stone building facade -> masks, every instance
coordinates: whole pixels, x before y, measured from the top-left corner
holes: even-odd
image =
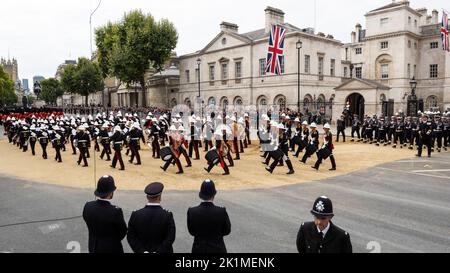
[[[342,108],[348,100],[355,112],[361,114],[380,114],[391,115],[402,111],[406,114],[407,106],[407,101],[412,89],[410,83],[412,78],[416,79],[418,83],[416,93],[421,103],[420,109],[425,111],[436,110],[443,111],[450,107],[450,54],[442,49],[442,42],[440,34],[441,23],[438,10],[434,10],[429,14],[426,8],[413,9],[408,1],[394,1],[387,5],[371,11],[366,14],[366,30],[360,24],[356,25],[355,31],[351,33],[351,42],[343,46],[343,57],[345,61],[350,63],[353,77],[362,79],[363,81],[353,80],[336,88],[337,106]],[[377,84],[380,89],[372,89],[373,83]],[[370,80],[372,84],[366,84]],[[359,104],[365,103],[365,107]],[[360,88],[356,88],[358,84]]]
[[[343,67],[341,60],[342,43],[331,36],[320,33],[315,34],[313,29],[302,29],[284,22],[284,12],[268,6],[265,10],[265,27],[255,31],[240,34],[237,24],[223,22],[220,26],[220,31],[214,39],[200,51],[179,57],[180,63],[180,92],[170,94],[171,105],[180,104],[193,105],[198,98],[198,68],[200,68],[200,95],[205,105],[217,105],[222,107],[228,105],[278,105],[283,108],[297,109],[300,100],[301,109],[310,111],[321,110],[323,114],[331,116],[332,112],[329,102],[334,100],[335,92],[334,88],[342,83]],[[267,55],[267,48],[271,26],[275,24],[282,25],[287,31],[285,38],[284,63],[282,67],[283,76],[277,76],[265,73],[265,62]],[[300,52],[300,80],[301,84],[300,97],[298,90],[298,50],[296,45],[299,40],[303,43]]]
[[[170,105],[183,104],[192,105],[198,98],[198,81],[200,81],[200,97],[204,104],[225,105],[278,105],[296,110],[299,99],[302,111],[317,111],[334,120],[340,115],[347,102],[351,104],[352,111],[360,115],[390,115],[401,111],[406,112],[408,98],[411,94],[410,81],[414,77],[418,83],[416,92],[423,110],[438,110],[443,111],[450,106],[450,54],[442,50],[439,12],[433,10],[429,15],[426,9],[412,9],[408,1],[394,2],[366,13],[366,29],[359,24],[351,34],[351,42],[345,44],[328,35],[317,33],[312,29],[302,29],[284,22],[284,11],[269,7],[265,10],[266,18],[264,28],[247,33],[240,33],[237,24],[222,22],[220,32],[209,44],[199,51],[179,57],[180,63],[180,85],[179,92],[170,94]],[[286,30],[284,72],[282,76],[275,76],[264,73],[264,63],[266,56],[270,27],[275,24],[282,25]],[[302,41],[299,64],[296,43]],[[301,87],[299,93],[297,85],[299,66],[301,77]]]

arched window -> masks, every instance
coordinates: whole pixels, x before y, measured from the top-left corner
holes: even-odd
[[[214,97],[210,97],[208,100],[208,105],[212,105],[215,106],[216,104],[216,99]]]
[[[172,108],[176,106],[177,106],[177,100],[174,98],[173,98],[170,103],[170,104]]]
[[[307,108],[310,107],[313,101],[313,99],[311,95],[307,94],[304,98],[303,104],[305,105],[303,106]]]
[[[239,96],[235,98],[234,101],[234,106],[239,106],[243,105],[243,101],[242,97]]]
[[[387,101],[386,95],[385,94],[381,94],[380,97],[380,101],[381,103]]]
[[[268,105],[268,101],[266,96],[260,96],[259,98],[258,96],[257,103],[258,107],[261,106],[266,106]]]
[[[438,100],[436,96],[429,96],[426,100],[425,108],[428,110],[432,110],[432,108],[437,108],[438,106]]]
[[[220,102],[220,106],[223,108],[225,108],[229,105],[229,101],[227,97],[222,97]]]
[[[321,96],[320,94],[317,100],[317,104],[319,108],[324,106],[326,101],[325,97],[322,93]]]
[[[283,95],[279,95],[275,97],[274,101],[274,105],[278,105],[282,111],[283,110],[286,109],[286,97]]]
[[[186,98],[184,102],[187,107],[191,108],[191,100],[188,98]]]

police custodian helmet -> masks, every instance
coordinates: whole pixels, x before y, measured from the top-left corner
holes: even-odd
[[[333,208],[332,201],[327,197],[324,196],[317,198],[315,202],[311,211],[312,214],[317,217],[332,217],[334,216],[333,212]]]

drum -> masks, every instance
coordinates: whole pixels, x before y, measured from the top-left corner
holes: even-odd
[[[300,145],[302,141],[302,139],[300,135],[295,135],[297,136],[294,136],[292,140],[295,145]]]
[[[161,156],[161,159],[166,162],[171,160],[173,156],[172,153],[171,148],[169,147],[165,147],[163,148],[162,148],[160,152]]]
[[[318,152],[318,155],[321,155],[324,160],[326,160],[332,153],[330,149],[324,148],[322,150],[321,148]]]
[[[280,148],[271,152],[271,156],[276,160],[281,160],[283,158],[284,154],[284,153]]]
[[[311,144],[309,144],[306,148],[306,154],[309,155],[313,155],[316,151],[317,149],[315,145]]]
[[[205,156],[205,158],[209,164],[211,164],[216,165],[219,161],[219,155],[216,150],[210,150]]]

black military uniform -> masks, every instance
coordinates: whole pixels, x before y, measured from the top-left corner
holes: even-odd
[[[89,253],[123,253],[123,247],[121,242],[125,237],[127,233],[127,227],[124,218],[122,209],[113,205],[107,200],[100,199],[99,200],[86,203],[83,212],[83,218],[87,225],[89,232]],[[113,178],[109,176],[104,176],[99,181],[95,195],[100,198],[105,198],[116,189]]]
[[[296,152],[294,156],[299,158],[299,154],[306,148],[308,144],[309,138],[310,133],[308,128],[306,126],[303,130],[303,127],[298,134],[298,147]]]
[[[337,131],[336,142],[339,142],[339,137],[341,133],[343,137],[343,142],[346,142],[345,137],[345,129],[346,129],[344,117],[343,115],[341,118],[337,120]]]
[[[355,141],[354,136],[356,132],[358,139],[359,142],[361,140],[360,129],[361,125],[361,121],[360,121],[358,116],[356,115],[355,115],[352,122],[352,129],[351,134],[352,140],[350,141],[354,142]]]
[[[162,208],[160,204],[148,204],[146,207],[138,211],[133,212],[130,218],[127,239],[129,244],[135,253],[141,253],[145,252],[154,253],[173,253],[173,249],[172,244],[174,243],[176,230],[173,215],[172,213]],[[149,197],[157,197],[161,195],[164,188],[162,183],[153,183],[146,187],[145,192]]]
[[[439,116],[436,116],[435,119],[433,137],[434,138],[437,145],[437,151],[440,153],[442,149],[443,145],[444,129],[444,124]],[[434,142],[433,141],[432,146],[434,146]]]
[[[331,171],[335,171],[336,169],[336,164],[335,159],[333,154],[334,146],[332,142],[332,134],[330,131],[326,132],[324,136],[324,140],[322,148],[317,152],[317,156],[318,158],[315,164],[315,165],[311,167],[319,171],[319,168],[323,160],[326,160],[329,156],[332,166],[333,167],[329,170]]]
[[[422,152],[424,144],[426,147],[427,145],[428,153],[428,157],[431,157],[432,149],[432,144],[433,128],[433,124],[432,122],[427,120],[428,121],[422,122],[419,126],[418,149],[418,152],[417,156],[420,157],[422,156]]]
[[[23,150],[23,152],[26,152],[28,149],[28,142],[30,134],[30,132],[27,126],[23,126],[21,130],[20,131],[20,137],[19,135],[20,142],[20,146]]]
[[[139,128],[135,127],[129,132],[130,141],[131,155],[131,157],[129,161],[132,164],[135,157],[137,162],[135,165],[141,165],[141,160],[139,152],[140,148],[140,139],[145,145],[145,140],[144,136],[142,132]]]
[[[188,154],[190,158],[193,158],[193,154],[195,151],[195,160],[199,160],[200,156],[199,155],[199,144],[200,134],[199,125],[198,127],[195,123],[195,121],[191,121],[189,136],[190,136],[190,139],[188,147]]]
[[[107,132],[106,128],[103,128],[100,132],[98,136],[99,141],[100,139],[100,144],[102,145],[102,149],[100,157],[103,161],[104,156],[106,155],[107,158],[106,161],[111,161],[110,154],[111,156],[111,151],[109,135],[108,130]]]
[[[55,162],[56,160],[59,164],[60,163],[62,162],[61,152],[62,144],[62,139],[60,133],[56,131],[52,131],[54,132],[51,135],[51,140],[53,147],[55,150]]]
[[[153,139],[151,144],[152,146],[152,157],[155,158],[160,158],[160,151],[161,147],[159,142],[159,138],[161,134],[161,127],[155,122],[153,122],[153,123],[150,130],[150,134]],[[161,139],[164,140],[164,138]]]
[[[319,146],[319,132],[316,130],[312,130],[311,133],[311,139],[306,148],[306,151],[301,161],[302,163],[306,164],[307,159],[309,158],[318,150]]]
[[[77,162],[79,166],[83,160],[83,164],[84,163],[83,167],[87,167],[88,165],[87,158],[87,154],[89,147],[90,142],[90,138],[88,134],[86,133],[84,128],[77,133],[77,134],[74,139],[77,141],[77,146],[80,152],[79,158]]]
[[[123,144],[124,144],[125,138],[124,134],[121,131],[120,127],[116,127],[115,129],[115,133],[113,135],[110,139],[110,141],[113,146],[114,152],[114,156],[113,158],[111,168],[115,168],[118,161],[121,167],[120,170],[125,170],[124,162],[123,161],[121,152]]]
[[[288,167],[289,171],[289,172],[286,174],[291,175],[295,173],[292,163],[288,156],[289,148],[288,138],[286,132],[286,128],[282,125],[278,128],[280,129],[278,145],[278,151],[273,151],[272,154],[273,159],[274,157],[274,162],[269,166],[266,167],[266,170],[272,174],[274,170],[279,163],[285,161]],[[276,156],[277,152],[282,156],[280,157]],[[279,152],[281,151],[282,153]]]
[[[47,151],[47,146],[49,142],[48,133],[46,132],[42,132],[38,135],[38,139],[42,149],[42,155],[43,159],[47,159],[48,158]]]
[[[194,241],[192,249],[192,253],[225,253],[227,252],[223,237],[229,235],[231,231],[231,225],[229,217],[225,208],[216,206],[211,202],[203,202],[197,207],[189,208],[187,215],[187,224],[189,232],[194,237]],[[214,182],[208,180],[203,182],[199,196],[203,200],[211,200],[216,194]]]
[[[31,151],[33,156],[35,156],[35,147],[37,140],[37,134],[36,130],[32,130],[29,138],[30,145]]]
[[[297,246],[298,252],[302,254],[321,253],[327,254],[328,253],[352,253],[352,246],[349,234],[335,225],[330,220],[329,225],[326,229],[321,231],[315,224],[314,222],[303,223],[301,226],[297,236]],[[320,218],[326,217],[332,218],[334,215],[331,200],[326,197],[321,197],[317,199],[311,212],[315,217]]]

